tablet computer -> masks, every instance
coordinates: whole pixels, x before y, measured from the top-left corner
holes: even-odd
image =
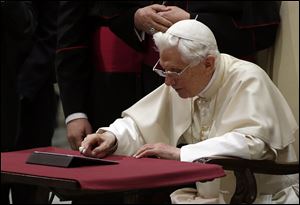
[[[26,162],[26,163],[31,164],[35,164],[51,166],[64,167],[77,167],[86,166],[105,165],[111,165],[118,164],[118,162],[116,161],[97,158],[88,157],[76,155],[57,153],[50,152],[34,151],[28,158]]]

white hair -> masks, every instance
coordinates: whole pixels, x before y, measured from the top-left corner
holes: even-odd
[[[187,63],[191,63],[192,66],[195,65],[199,64],[203,59],[209,55],[212,55],[216,57],[216,61],[217,61],[219,57],[219,53],[218,48],[216,44],[206,45],[203,43],[199,41],[195,40],[191,40],[175,36],[167,32],[166,33],[158,32],[153,35],[153,38],[156,46],[160,53],[161,52],[167,48],[176,47],[177,45],[177,48],[180,53],[182,57],[182,60]]]

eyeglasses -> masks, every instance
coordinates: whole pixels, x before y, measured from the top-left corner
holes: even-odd
[[[164,71],[160,69],[158,69],[156,68],[159,62],[160,62],[160,58],[156,63],[153,68],[153,71],[157,73],[159,76],[164,77],[179,78],[185,71],[186,70],[191,66],[191,64],[187,65],[183,70],[179,72],[169,71]]]

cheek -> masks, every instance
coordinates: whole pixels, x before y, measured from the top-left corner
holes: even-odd
[[[186,82],[185,83],[185,87],[184,87],[186,92],[188,93],[189,97],[192,97],[198,94],[199,94],[199,88],[200,84],[199,79],[192,77]]]
[[[186,80],[182,79],[183,80],[177,81],[176,86],[178,89],[179,87],[178,93],[180,93],[180,97],[185,98],[190,97],[191,93],[192,93],[192,89],[191,85],[190,80]]]

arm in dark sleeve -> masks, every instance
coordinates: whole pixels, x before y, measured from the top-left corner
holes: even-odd
[[[57,16],[57,7],[58,3],[55,1],[51,1],[39,2],[37,1],[32,3],[38,14],[37,18],[38,24],[35,32],[33,36],[33,43],[32,48],[29,52],[28,56],[25,61],[20,70],[18,82],[18,90],[22,97],[25,97],[29,99],[33,99],[38,91],[41,89],[48,83],[52,84],[55,78],[54,69],[54,64],[56,48]]]
[[[277,3],[273,1],[268,2],[264,1],[260,2],[250,1],[236,2],[224,1],[194,2],[192,1],[190,8],[191,18],[195,18],[197,15],[197,20],[207,25],[213,31],[217,41],[220,52],[227,53],[239,57],[250,55],[253,55],[256,51],[264,49],[272,46],[275,40],[276,33],[280,20],[278,7]]]
[[[101,1],[99,5],[101,16],[107,26],[109,26],[110,30],[113,32],[126,43],[133,48],[138,51],[143,51],[143,43],[139,39],[136,34],[134,30],[135,27],[134,22],[134,15],[137,9],[145,6],[152,2],[142,1]]]
[[[234,24],[232,20],[232,17],[226,14],[218,13],[199,13],[197,20],[205,24],[211,29],[214,34],[217,41],[218,47],[220,52],[230,54],[237,57],[247,56],[248,55],[253,54],[254,48],[252,40],[252,33],[248,31],[238,29]]]
[[[37,23],[36,18],[36,14],[33,8],[32,3],[31,1],[5,1],[5,3],[1,3],[1,12],[3,12],[3,18],[5,18],[5,25],[6,29],[12,31],[9,33],[12,33],[16,35],[18,35],[18,37],[28,36],[32,35],[35,30]]]
[[[87,94],[89,91],[89,78],[92,68],[91,66],[89,42],[91,37],[89,32],[90,28],[88,14],[89,4],[83,1],[68,1],[64,2],[60,2],[58,13],[58,39],[56,57],[57,80],[59,86],[62,103],[65,115],[66,116],[76,112],[81,112],[86,113],[86,108]]]
[[[143,44],[138,38],[134,30],[135,26],[134,25],[134,15],[137,9],[138,8],[132,8],[125,12],[121,15],[113,18],[109,20],[109,26],[112,32],[113,32],[120,38],[130,46],[136,50],[138,51],[142,51],[143,49]]]

